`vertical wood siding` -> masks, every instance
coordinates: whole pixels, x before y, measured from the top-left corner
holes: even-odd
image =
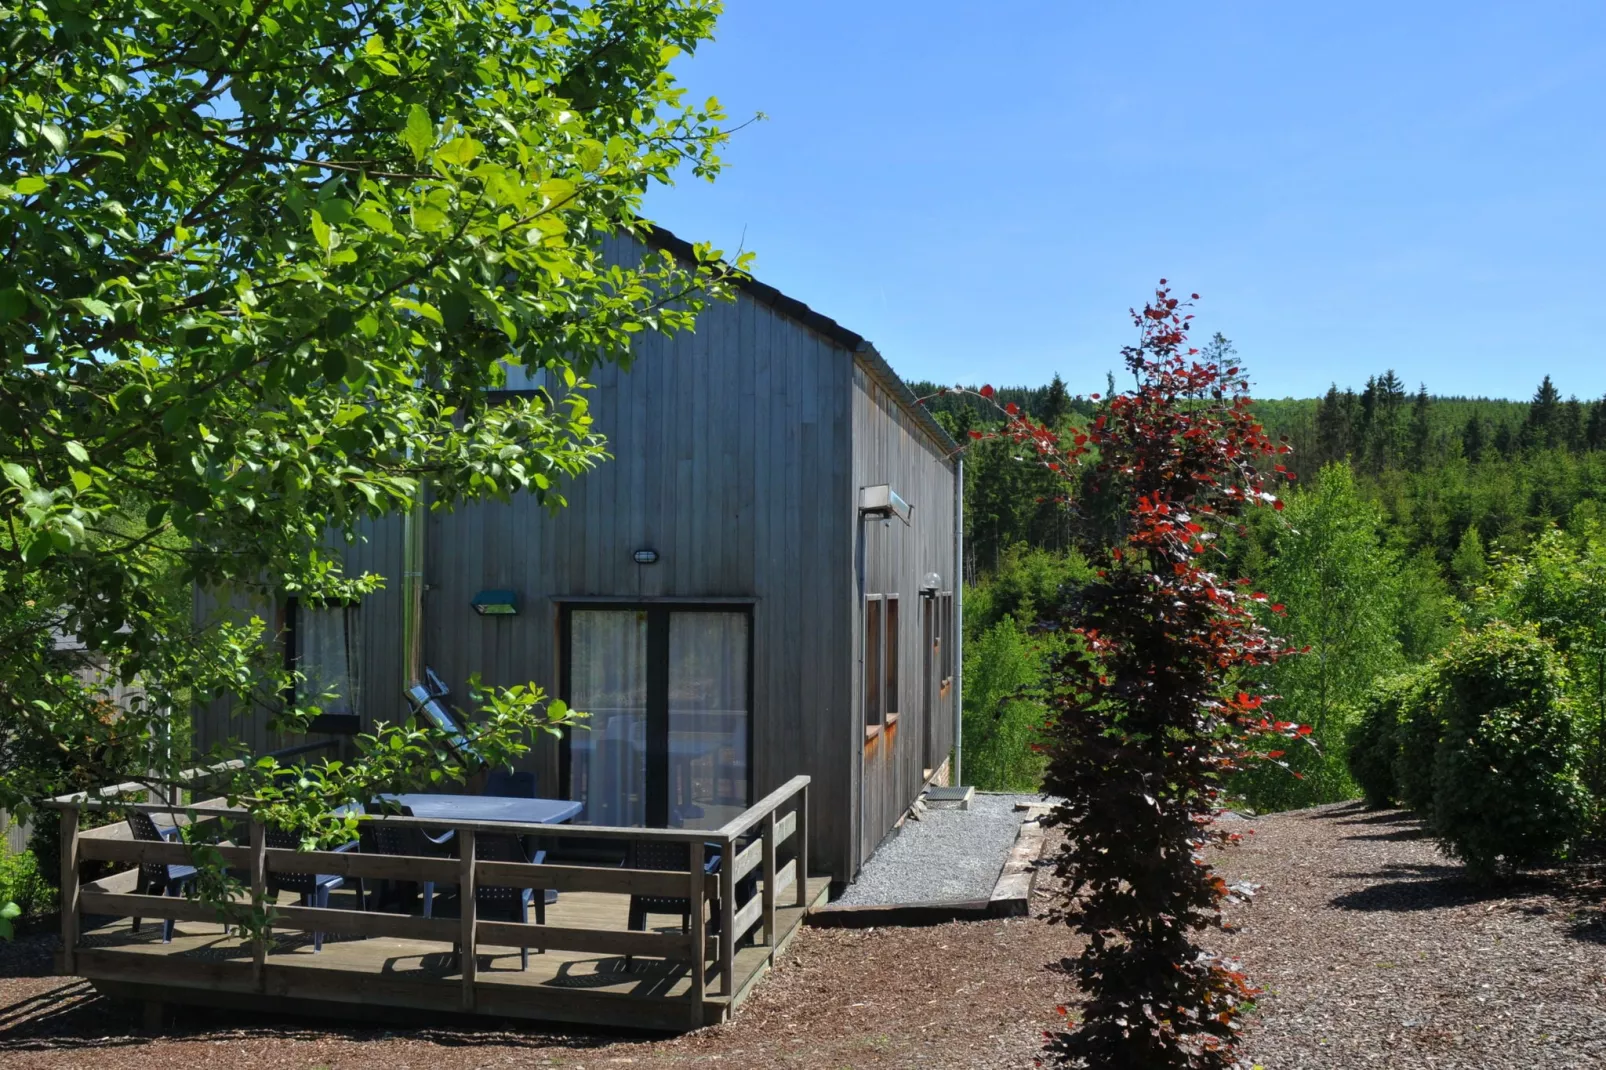
[[[909,524],[870,518],[856,522],[857,563],[852,613],[857,684],[854,699],[856,725],[864,722],[863,670],[865,651],[863,600],[866,594],[897,595],[900,607],[897,725],[861,746],[855,762],[861,781],[857,864],[864,862],[922,789],[926,754],[939,767],[953,744],[952,707],[947,700],[935,702],[929,726],[922,722],[923,650],[920,586],[925,574],[938,573],[943,589],[952,589],[954,552],[954,463],[874,377],[858,366],[853,377],[853,472],[855,507],[860,487],[887,484],[914,507]]]
[[[922,741],[918,737],[918,579],[927,570],[947,574],[952,560],[952,468],[912,419],[870,382],[847,348],[746,294],[706,310],[692,334],[638,336],[630,369],[606,363],[592,372],[591,411],[614,459],[563,487],[569,506],[550,512],[528,496],[431,512],[425,537],[424,656],[463,706],[471,673],[493,686],[531,682],[561,694],[558,618],[563,602],[590,599],[745,599],[753,603],[753,797],[757,798],[800,772],[814,777],[809,824],[813,864],[838,879],[852,878],[863,858],[857,792],[861,742],[857,487],[887,481],[917,505],[914,529],[871,533],[869,548],[878,580],[904,596],[905,734],[866,835],[873,848],[919,790]],[[398,517],[368,526],[346,557],[348,569],[380,572],[387,587],[363,604],[363,719],[368,723],[401,717],[402,521]],[[480,617],[469,605],[476,591],[512,588],[521,602],[517,617]],[[559,746],[543,738],[527,761],[545,794],[558,792]],[[606,251],[620,263],[640,260],[642,248],[618,239]],[[242,725],[252,746],[284,745],[256,727]],[[226,730],[223,718],[203,710],[208,738]],[[659,552],[656,565],[636,565],[631,554],[646,547]],[[951,742],[945,720],[936,743],[944,754]]]

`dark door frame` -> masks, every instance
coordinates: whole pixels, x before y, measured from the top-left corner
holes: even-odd
[[[646,827],[667,827],[669,806],[669,614],[681,612],[741,612],[747,617],[746,699],[748,719],[746,736],[747,806],[752,805],[755,789],[753,758],[756,717],[754,702],[754,606],[752,601],[655,601],[639,602],[588,599],[559,602],[559,697],[568,704],[572,697],[572,614],[575,610],[635,612],[647,613],[646,764],[644,784]],[[571,796],[571,729],[559,738],[559,797]]]

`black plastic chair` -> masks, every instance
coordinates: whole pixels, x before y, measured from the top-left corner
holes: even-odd
[[[141,862],[136,886],[136,894],[177,897],[196,880],[197,868],[188,865]],[[180,830],[178,826],[157,826],[149,814],[138,810],[129,813],[126,819],[135,840],[147,842],[173,842],[179,838]],[[175,918],[163,919],[163,943],[171,942],[175,926]],[[134,933],[139,933],[142,919],[134,916],[131,928]]]
[[[517,888],[509,886],[479,885],[476,889],[476,916],[527,923],[530,907],[534,905],[537,924],[545,925],[545,895],[543,889]],[[520,837],[512,834],[494,834],[482,833],[476,838],[475,861],[500,862],[529,862],[539,864],[545,862],[545,852],[540,850],[528,855]],[[528,970],[529,947],[520,947],[521,970]],[[459,953],[459,946],[454,943],[454,954]]]
[[[482,795],[489,796],[524,798],[539,798],[537,773],[531,771],[512,771],[497,769],[489,773]]]
[[[629,845],[625,866],[632,869],[687,871],[690,861],[689,845],[683,842],[633,841]],[[634,931],[645,931],[648,914],[680,914],[682,921],[682,932],[690,932],[691,904],[688,897],[664,897],[632,894],[629,904],[627,928]],[[705,849],[704,874],[711,875],[719,873],[722,860],[716,844],[706,844]],[[713,902],[710,932],[717,932],[722,909],[717,897]],[[624,957],[626,970],[630,969],[634,957],[628,955]]]
[[[421,828],[390,825],[380,821],[366,826],[371,835],[374,852],[379,854],[434,858],[451,858],[455,831],[448,829],[437,836]],[[432,917],[436,885],[434,881],[416,882],[385,879],[380,881],[374,892],[374,908],[391,899],[391,893],[405,885],[415,889],[423,895],[422,917]],[[410,808],[403,806],[393,812],[400,816],[414,816]],[[369,811],[376,813],[386,812],[376,803]]]
[[[301,905],[327,909],[331,890],[344,886],[344,879],[341,875],[324,874],[271,872],[267,875],[266,888],[271,896],[286,891],[301,895]],[[301,842],[298,834],[269,826],[264,830],[266,846],[272,849],[300,850]],[[356,851],[360,845],[357,840],[332,848],[338,852]],[[313,931],[314,953],[321,952],[324,932]],[[359,880],[357,900],[359,910],[365,909],[365,894]]]

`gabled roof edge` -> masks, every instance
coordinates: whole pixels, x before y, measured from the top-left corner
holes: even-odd
[[[918,398],[874,346],[862,336],[773,287],[744,273],[736,276],[735,285],[750,297],[823,336],[849,352],[866,370],[914,419],[951,461],[961,447],[925,407],[919,404]],[[650,225],[650,242],[684,260],[696,260],[692,244],[657,225]]]

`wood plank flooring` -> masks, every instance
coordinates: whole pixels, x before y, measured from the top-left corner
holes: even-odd
[[[145,919],[140,933],[132,933],[129,919],[116,919],[85,933],[77,955],[77,972],[112,994],[159,1002],[224,1004],[229,1006],[341,1015],[355,1006],[477,1014],[653,1029],[687,1029],[723,1020],[769,967],[775,946],[746,946],[736,951],[734,977],[735,998],[718,990],[717,970],[710,970],[709,992],[695,1004],[689,997],[687,963],[637,957],[627,970],[623,957],[582,952],[531,951],[528,970],[521,970],[517,949],[480,946],[475,979],[466,996],[454,950],[446,943],[326,934],[321,952],[313,952],[311,933],[276,932],[260,982],[254,972],[250,945],[224,932],[220,923],[179,922],[172,943],[161,942],[159,921]],[[628,896],[598,893],[566,892],[546,908],[547,925],[625,929]],[[802,923],[804,909],[789,905],[777,909],[777,946],[785,943]],[[829,879],[821,877],[808,881],[811,905],[825,901]],[[653,916],[648,923],[667,932],[679,930],[679,917]],[[336,891],[329,906],[351,909],[355,896]]]

